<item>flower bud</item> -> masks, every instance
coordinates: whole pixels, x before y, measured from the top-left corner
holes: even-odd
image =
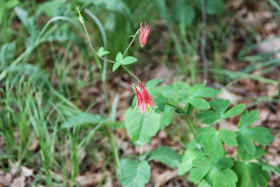
[[[145,26],[143,29],[142,23],[141,21],[140,26],[139,42],[141,47],[144,47],[146,44],[147,43],[150,32],[150,26],[146,24],[146,23],[145,21]]]

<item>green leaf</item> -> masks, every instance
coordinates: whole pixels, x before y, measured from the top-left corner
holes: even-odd
[[[206,154],[210,155],[214,160],[217,160],[223,157],[224,155],[224,149],[222,144],[223,142],[230,146],[234,146],[237,145],[236,136],[237,135],[233,132],[229,130],[226,130],[222,129],[218,131],[216,131],[216,129],[212,127],[205,127],[200,129],[199,128],[199,133],[197,137],[197,139],[205,145],[204,149]]]
[[[104,47],[100,47],[102,48],[99,48],[97,53],[99,57],[100,56],[101,57],[106,55],[110,53],[109,51],[104,50]]]
[[[259,114],[257,110],[251,110],[253,111],[248,112],[250,111],[245,111],[242,115],[240,119],[238,124],[238,128],[245,127],[247,127],[254,123],[256,121],[257,121]]]
[[[177,168],[179,165],[181,158],[181,156],[170,148],[171,147],[166,146],[162,146],[160,147],[159,147],[155,150],[153,152],[150,158],[151,159],[155,160],[167,165],[168,166],[172,168]]]
[[[207,124],[212,124],[219,120],[220,118],[220,116],[218,114],[211,110],[207,110],[199,112],[196,116],[198,119],[202,119],[202,123]]]
[[[152,88],[156,86],[157,85],[162,82],[162,79],[153,79],[149,81],[148,81],[146,85],[146,88]]]
[[[250,111],[252,112],[245,111],[242,115],[238,124],[237,140],[238,142],[238,155],[242,157],[249,157],[248,154],[253,156],[254,155],[255,155],[256,148],[254,144],[253,145],[253,140],[262,145],[267,145],[271,142],[272,142],[274,138],[273,137],[270,133],[270,130],[266,128],[262,127],[253,127],[249,128],[250,125],[255,122],[258,118],[258,112],[256,111]]]
[[[150,112],[146,112],[143,114],[140,113],[140,110],[134,110],[130,108],[126,113],[125,116],[125,127],[127,130],[128,134],[133,142],[137,145],[142,145],[145,143],[149,142],[151,138],[152,137],[157,133],[160,127],[160,119],[161,115],[152,110]]]
[[[227,111],[226,111],[230,104],[229,100],[217,99],[216,100],[212,100],[209,102],[214,111],[210,110],[202,111],[197,114],[197,118],[200,119],[202,119],[202,122],[206,124],[212,124],[216,122],[221,119],[224,119],[238,115],[244,111],[245,106],[244,104],[240,104],[233,107]]]
[[[120,52],[118,52],[115,58],[115,61],[120,64],[121,64],[122,58],[123,60],[122,53]]]
[[[205,87],[205,85],[203,84],[197,84],[192,87],[191,88],[189,91],[189,96],[190,98],[199,97],[212,98],[216,96],[220,91],[210,87]]]
[[[120,180],[123,187],[143,187],[148,183],[150,179],[151,171],[150,167],[147,161],[143,161],[139,162],[129,158],[127,158],[121,160],[119,168],[121,173],[119,176],[119,180]]]
[[[208,102],[204,99],[200,98],[191,98],[189,102],[190,102],[190,104],[194,106],[196,108],[200,110],[202,110],[210,108],[210,106]]]
[[[183,158],[182,156],[182,160],[178,168],[178,175],[182,175],[186,173],[193,167],[193,163],[196,159],[201,157],[203,155],[201,151],[196,151],[191,149],[187,149],[184,153]]]
[[[214,168],[210,171],[209,176],[209,180],[212,181],[212,186],[215,187],[231,187],[236,186],[236,184],[238,180],[238,178],[235,172],[232,170],[228,168],[224,169],[218,169]]]
[[[259,187],[268,186],[268,181],[270,177],[269,176],[268,172],[263,170],[261,165],[256,163],[246,163],[238,161],[236,161],[234,166],[233,169],[237,175],[238,177],[238,181],[237,186],[240,187]]]
[[[117,63],[114,64],[113,67],[112,71],[114,72],[119,68],[121,64],[117,62]]]
[[[238,155],[241,159],[245,161],[249,161],[253,159],[256,159],[262,157],[265,153],[265,152],[264,148],[260,147],[255,147],[255,149],[253,150],[255,150],[254,154],[249,153],[251,152],[246,151],[242,151],[238,150]]]
[[[121,60],[121,64],[123,65],[127,65],[135,63],[137,60],[135,57],[130,56],[126,56],[125,58]]]
[[[277,175],[280,176],[280,168],[274,166],[261,162],[262,166],[262,169],[268,172],[273,172]]]
[[[198,159],[193,162],[193,169],[190,170],[190,175],[189,180],[195,183],[196,184],[200,182],[207,174],[212,168],[213,166],[211,162],[208,161],[210,160],[204,159]]]
[[[166,105],[160,121],[160,128],[163,129],[171,123],[174,111],[173,107]]]
[[[87,113],[81,113],[79,114],[78,114],[69,118],[69,119],[60,126],[63,128],[70,128],[80,126],[86,124],[97,124],[106,120],[107,119],[100,115],[98,115]]]
[[[216,164],[216,166],[218,169],[222,169],[231,168],[233,165],[234,164],[232,159],[230,158],[224,157],[219,160],[218,161]]]
[[[236,139],[237,135],[232,131],[224,129],[220,129],[222,130],[219,130],[219,138],[229,146],[235,146],[237,145],[237,141]]]
[[[224,114],[224,118],[227,118],[235,116],[240,114],[244,111],[245,107],[245,104],[239,104],[235,106],[230,109]]]

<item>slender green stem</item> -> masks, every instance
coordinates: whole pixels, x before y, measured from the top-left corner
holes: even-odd
[[[121,65],[128,73],[138,81],[140,82],[140,79],[126,67],[123,65]]]
[[[131,46],[136,38],[140,30],[141,29],[138,29],[133,37],[133,38],[130,43],[127,47],[123,54],[123,58],[125,56],[128,50]]]
[[[198,133],[196,129],[192,120],[189,115],[185,115],[185,119],[188,125],[190,130],[194,135],[195,136],[197,136]]]

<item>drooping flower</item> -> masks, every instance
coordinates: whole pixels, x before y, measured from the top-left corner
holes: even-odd
[[[155,107],[155,105],[151,97],[146,89],[143,84],[144,83],[139,82],[140,92],[139,91],[135,85],[134,86],[136,94],[137,100],[136,105],[134,109],[136,109],[139,105],[140,109],[140,111],[143,115],[147,109],[148,112],[149,110],[149,106],[154,107]]]
[[[145,26],[143,29],[142,23],[141,21],[140,26],[139,42],[141,47],[144,47],[146,44],[147,43],[150,32],[150,26],[146,24],[146,23],[145,21]]]

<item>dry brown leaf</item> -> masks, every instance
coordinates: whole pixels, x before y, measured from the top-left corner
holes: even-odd
[[[12,181],[12,174],[11,173],[7,173],[5,174],[1,174],[0,177],[0,184],[3,184],[5,186],[10,186],[10,185]]]
[[[24,187],[25,185],[25,177],[21,175],[21,176],[18,177],[14,179],[12,185],[11,183],[11,187]]]
[[[226,88],[222,88],[220,94],[219,93],[218,98],[224,99],[226,100],[230,100],[231,104],[232,104],[236,105],[240,100],[241,102],[242,97],[235,94],[231,92],[227,89]]]
[[[33,175],[33,169],[28,168],[24,166],[22,166],[21,169],[21,175],[26,176],[24,177],[28,177],[32,175]]]
[[[164,185],[165,183],[174,178],[177,176],[177,170],[165,170],[165,171],[161,173],[155,172],[152,173],[152,180],[154,183],[154,187],[159,187]]]
[[[29,145],[29,150],[32,151],[34,151],[39,148],[39,142],[36,136],[33,136],[33,137],[30,147]]]
[[[102,178],[103,174],[99,173],[95,173],[97,174],[88,174],[81,176],[76,177],[76,181],[80,186],[84,187],[88,186],[97,185],[100,181]]]

